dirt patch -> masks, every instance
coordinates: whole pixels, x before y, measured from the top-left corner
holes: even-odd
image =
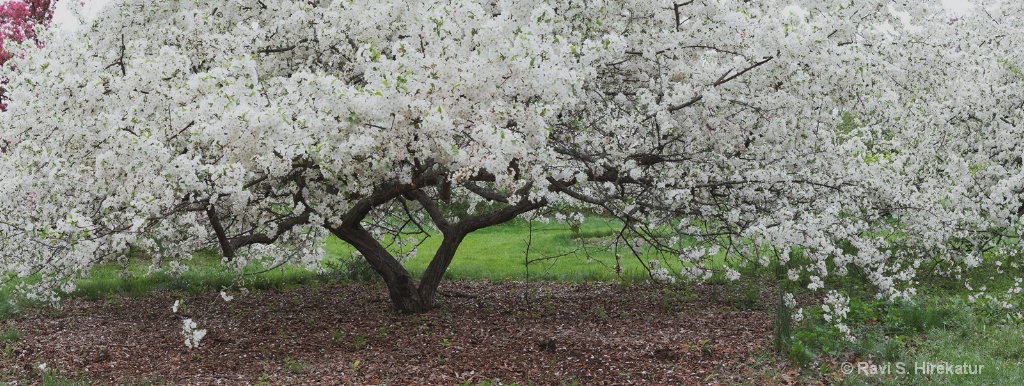
[[[751,353],[760,349],[771,331],[770,316],[763,310],[740,310],[707,287],[689,288],[685,301],[659,287],[600,284],[531,284],[533,296],[527,300],[525,283],[451,282],[441,285],[441,308],[421,315],[401,315],[390,310],[385,289],[377,285],[323,285],[292,290],[239,293],[228,303],[216,294],[188,297],[183,311],[171,312],[175,297],[166,291],[143,298],[115,298],[105,301],[68,300],[60,309],[36,309],[0,324],[2,331],[17,330],[22,338],[8,344],[0,359],[0,380],[40,382],[40,365],[71,379],[83,377],[98,383],[214,384],[478,384],[482,382],[536,384],[701,384],[743,381],[741,368]],[[182,331],[182,318],[190,317],[209,331],[197,349],[187,349]]]

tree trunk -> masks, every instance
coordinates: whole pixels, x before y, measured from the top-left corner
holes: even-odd
[[[397,310],[403,313],[419,313],[431,310],[434,306],[434,297],[432,292],[427,296],[422,296],[414,280],[410,277],[406,275],[396,275],[393,280],[388,280],[385,275],[385,281],[387,285],[392,303]]]
[[[777,255],[774,263],[776,283],[777,283],[776,310],[774,324],[774,333],[773,340],[775,351],[780,354],[787,355],[791,351],[792,333],[791,329],[792,319],[791,311],[785,301],[786,285],[786,265],[780,262]]]
[[[517,202],[494,212],[472,216],[452,225],[445,217],[432,199],[414,187],[410,190],[396,190],[374,200],[365,200],[353,208],[340,226],[326,226],[332,234],[356,248],[376,272],[381,276],[388,287],[390,297],[396,309],[405,313],[416,313],[428,311],[433,308],[436,291],[459,246],[466,236],[473,231],[509,221],[521,214],[546,205],[545,201],[532,202],[524,198]],[[417,283],[399,261],[368,232],[359,224],[373,206],[404,194],[421,203],[444,237],[440,246],[423,275],[421,282]],[[524,195],[528,192],[530,184],[518,190],[517,194]]]
[[[461,230],[456,231],[450,231],[444,234],[442,242],[424,273],[419,286],[420,296],[425,299],[433,299],[437,289],[444,275],[451,263],[458,248],[466,234]]]
[[[435,294],[443,276],[451,262],[459,245],[464,238],[465,233],[459,232],[445,236],[440,247],[426,270],[420,283],[416,282],[408,271],[399,262],[362,227],[358,226],[353,228],[329,228],[333,234],[356,248],[376,272],[381,276],[388,288],[389,295],[393,304],[398,311],[405,313],[418,313],[428,311],[434,307]]]

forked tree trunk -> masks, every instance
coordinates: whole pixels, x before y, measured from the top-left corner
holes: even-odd
[[[361,252],[368,263],[382,278],[388,287],[389,294],[396,309],[405,313],[416,313],[428,311],[434,307],[436,291],[460,244],[470,232],[509,221],[521,214],[542,207],[547,203],[543,200],[533,202],[524,198],[515,203],[496,211],[471,216],[453,224],[445,217],[432,199],[413,185],[411,189],[390,191],[377,197],[372,197],[362,201],[353,207],[340,226],[326,226],[332,234],[351,245]],[[442,243],[424,273],[418,284],[399,261],[368,232],[360,224],[374,205],[379,205],[400,195],[407,195],[419,201],[443,235]],[[515,193],[525,198],[531,185],[527,185]]]
[[[333,234],[356,248],[364,257],[373,269],[381,276],[388,288],[390,299],[397,310],[404,313],[418,313],[428,311],[435,307],[435,295],[444,273],[450,264],[459,245],[464,238],[464,233],[460,232],[444,236],[441,246],[431,261],[419,284],[394,256],[389,252],[360,225],[354,228],[344,229],[331,228]]]
[[[385,280],[388,287],[389,293],[392,303],[397,310],[404,313],[418,313],[428,311],[434,307],[433,295],[426,296],[422,296],[415,282],[411,277],[403,275],[399,275],[390,281]]]

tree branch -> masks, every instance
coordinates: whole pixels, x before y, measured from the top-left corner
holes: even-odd
[[[206,212],[212,227],[216,235],[222,251],[223,256],[230,261],[235,255],[235,247],[229,240],[213,205],[209,205]]]
[[[293,50],[303,43],[309,42],[309,38],[305,38],[300,40],[295,44],[289,46],[281,47],[268,47],[258,50],[257,53],[261,54],[280,53],[289,51]]]
[[[440,232],[447,234],[449,231],[451,225],[441,212],[434,201],[429,198],[426,193],[420,189],[416,189],[409,193],[423,206],[423,207],[437,227],[442,231]]]

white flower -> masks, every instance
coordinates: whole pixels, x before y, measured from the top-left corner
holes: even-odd
[[[819,276],[812,276],[810,277],[811,281],[807,286],[807,288],[813,291],[824,287],[824,283],[823,282]]]
[[[727,279],[731,281],[734,281],[739,279],[741,275],[740,274],[740,273],[736,271],[728,268],[725,274]]]
[[[189,348],[198,348],[200,342],[207,333],[207,330],[203,329],[199,329],[197,323],[190,318],[183,319],[183,333],[185,336],[185,345]]]
[[[174,304],[173,302],[172,311],[175,313],[177,313],[179,309],[180,305],[180,300],[175,300]]]
[[[221,292],[220,290],[220,295],[225,302],[229,302],[233,300],[234,297],[230,295],[228,295],[223,289]]]
[[[799,270],[795,269],[790,269],[787,271],[787,275],[790,281],[797,281],[799,278]]]
[[[796,307],[796,302],[794,296],[790,293],[786,293],[784,296],[784,302],[786,306],[787,307],[791,309]]]
[[[671,275],[669,271],[665,268],[657,268],[651,270],[651,276],[653,280],[657,283],[664,284],[671,284],[676,282],[676,278]],[[651,261],[652,266],[657,266],[655,261]]]

